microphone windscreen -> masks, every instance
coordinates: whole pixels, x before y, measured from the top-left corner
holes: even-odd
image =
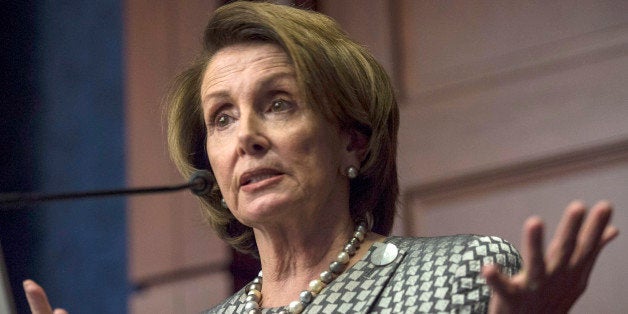
[[[190,189],[194,194],[198,196],[202,196],[209,195],[215,183],[215,179],[211,172],[204,170],[198,170],[193,173],[189,181],[191,185]]]

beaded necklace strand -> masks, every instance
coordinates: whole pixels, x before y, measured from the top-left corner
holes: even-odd
[[[344,272],[348,265],[350,260],[356,253],[360,246],[363,242],[368,230],[366,222],[360,222],[357,226],[355,232],[334,261],[330,263],[329,269],[322,272],[319,277],[311,281],[308,289],[301,292],[298,300],[293,301],[283,309],[281,313],[301,313],[307,305],[311,303],[321,290],[337,277]],[[259,304],[262,299],[262,271],[260,271],[257,277],[246,287],[244,291],[246,295],[245,313],[252,314],[261,314],[262,312]]]

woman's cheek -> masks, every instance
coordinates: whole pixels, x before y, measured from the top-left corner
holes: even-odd
[[[229,198],[231,181],[232,175],[228,169],[230,169],[220,160],[219,156],[215,156],[208,153],[208,159],[210,162],[210,166],[213,171],[214,175],[222,196],[224,198],[227,200]]]

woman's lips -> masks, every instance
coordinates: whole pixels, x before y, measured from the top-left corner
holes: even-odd
[[[274,169],[259,169],[261,170],[248,171],[243,174],[240,179],[240,188],[246,191],[251,191],[274,183],[281,179],[281,175],[284,174]]]
[[[276,176],[273,174],[265,174],[263,175],[255,176],[248,179],[243,185],[246,185],[262,181],[271,177]]]

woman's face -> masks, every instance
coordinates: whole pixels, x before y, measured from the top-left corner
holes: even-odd
[[[338,208],[348,208],[349,181],[340,171],[346,167],[359,164],[349,144],[349,137],[312,110],[311,105],[304,102],[296,81],[295,72],[286,54],[277,45],[254,43],[229,46],[216,53],[206,68],[201,87],[202,109],[207,131],[207,141],[206,146],[210,163],[225,201],[236,218],[246,225],[254,227],[285,222],[291,219],[314,221],[321,215],[337,212]]]

